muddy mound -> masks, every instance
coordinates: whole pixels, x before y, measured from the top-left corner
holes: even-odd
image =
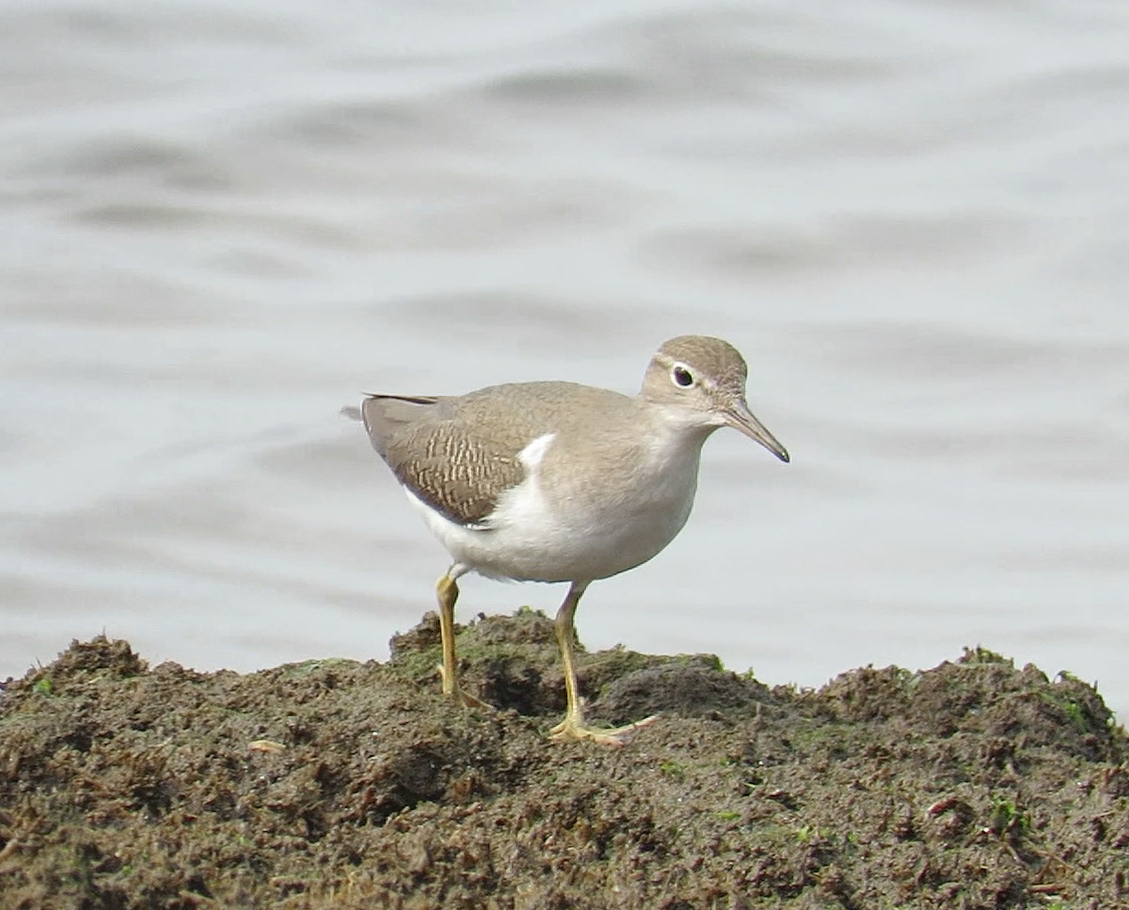
[[[595,720],[618,725],[659,711],[661,718],[620,749],[546,740],[565,704],[552,620],[528,609],[510,617],[482,618],[458,633],[464,685],[495,709],[460,709],[437,695],[438,623],[433,615],[394,641],[390,662],[313,661],[250,674],[196,673],[169,662],[150,669],[123,641],[77,642],[54,663],[5,684],[0,700],[0,908],[11,908],[479,908],[784,908],[1129,906],[1129,773],[1125,769],[1126,738],[1093,688],[1068,675],[1054,679],[979,649],[924,673],[870,668],[845,673],[817,692],[773,687],[725,670],[713,656],[654,657],[619,649],[580,656],[580,684]]]

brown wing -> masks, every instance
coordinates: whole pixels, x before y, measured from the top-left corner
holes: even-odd
[[[417,497],[452,521],[465,526],[482,526],[504,492],[524,480],[525,470],[518,457],[520,446],[516,447],[513,439],[497,440],[483,433],[480,427],[456,419],[455,399],[425,396],[371,395],[362,402],[361,414],[372,445],[387,463],[399,481]]]

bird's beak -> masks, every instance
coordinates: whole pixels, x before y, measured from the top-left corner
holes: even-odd
[[[778,457],[782,461],[787,463],[791,460],[787,451],[781,444],[751,412],[743,401],[738,401],[725,411],[725,417],[728,425],[739,430],[756,441]]]

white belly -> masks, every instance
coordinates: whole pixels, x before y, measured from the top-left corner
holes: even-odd
[[[618,498],[600,497],[547,498],[541,488],[535,462],[526,481],[503,496],[484,528],[460,526],[434,511],[406,489],[408,497],[457,563],[487,576],[520,580],[550,582],[593,580],[617,574],[649,560],[674,539],[689,517],[696,487],[699,449],[695,449],[672,461],[668,459],[638,477]],[[543,439],[536,454],[540,458],[549,441]]]

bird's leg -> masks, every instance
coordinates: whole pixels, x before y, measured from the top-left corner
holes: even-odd
[[[582,702],[579,695],[574,660],[574,643],[575,637],[574,616],[579,601],[589,582],[573,582],[557,614],[556,621],[556,632],[563,659],[567,702],[565,719],[550,730],[550,735],[554,740],[577,739],[588,739],[605,745],[622,746],[624,737],[634,731],[652,723],[658,718],[656,714],[637,722],[616,728],[605,728],[589,727],[584,724]]]
[[[455,578],[446,573],[437,583],[437,593],[440,612],[440,625],[442,649],[442,664],[439,669],[442,675],[442,694],[453,696],[457,688],[457,673],[455,663],[454,624],[454,608],[459,592]]]
[[[454,608],[459,593],[455,575],[449,570],[438,582],[436,586],[440,613],[440,624],[442,651],[442,663],[438,668],[441,675],[443,694],[454,698],[465,706],[472,707],[486,707],[487,705],[479,699],[462,691],[458,686],[454,634]]]

